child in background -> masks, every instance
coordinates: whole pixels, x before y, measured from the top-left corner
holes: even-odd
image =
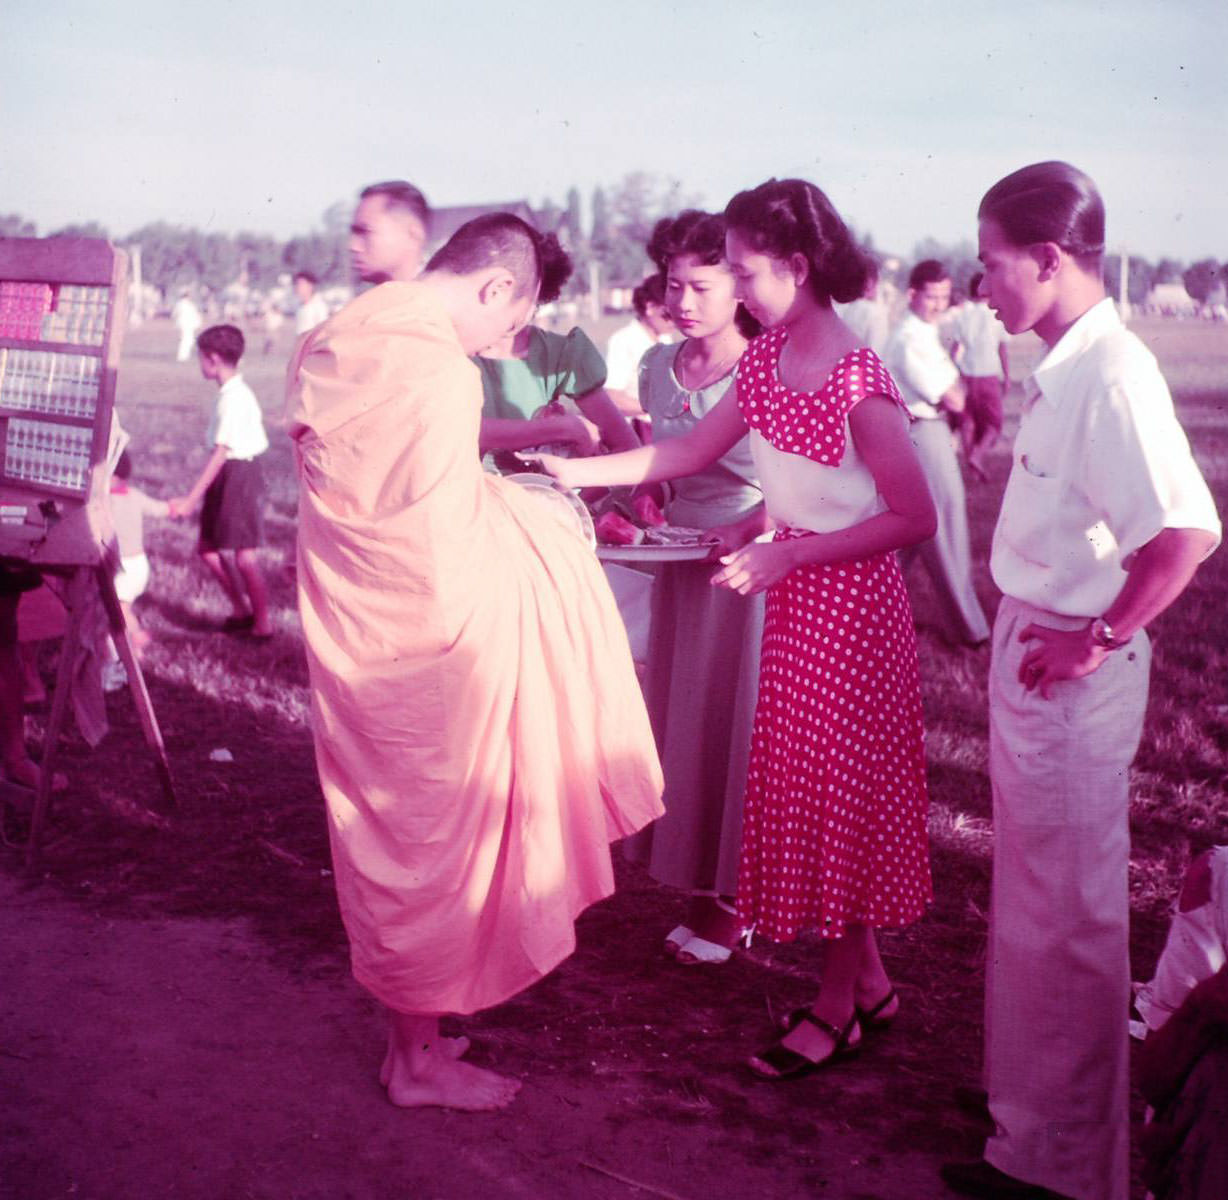
[[[272,636],[266,585],[255,552],[264,542],[263,518],[264,486],[259,458],[269,447],[258,402],[237,368],[246,344],[239,328],[224,324],[205,329],[196,340],[202,376],[219,385],[217,405],[205,439],[213,451],[190,492],[169,502],[170,516],[183,517],[201,503],[199,554],[232,603],[232,615],[222,622],[222,630],[264,640]]]
[[[131,457],[125,449],[118,459],[112,476],[109,493],[109,503],[119,548],[120,568],[115,577],[115,589],[124,617],[135,656],[139,659],[144,648],[151,640],[135,613],[134,602],[147,590],[150,574],[150,565],[143,545],[143,521],[145,516],[169,516],[169,503],[153,498],[129,483],[132,469]],[[126,682],[126,674],[122,664],[113,657],[103,665],[103,686],[106,691],[116,690]]]

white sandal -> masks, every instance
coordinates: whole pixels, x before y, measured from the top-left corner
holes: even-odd
[[[684,946],[696,937],[695,931],[681,923],[667,934],[664,943],[664,952],[671,957],[675,957]]]
[[[732,948],[694,935],[680,947],[674,958],[680,965],[717,965],[725,962],[731,957]]]

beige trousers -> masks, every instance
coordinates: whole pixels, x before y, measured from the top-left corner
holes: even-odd
[[[995,622],[990,683],[990,766],[994,807],[994,860],[986,1000],[986,1084],[996,1132],[987,1142],[984,1158],[1010,1175],[1081,1200],[1127,1200],[1128,1180],[1128,769],[1140,740],[1147,695],[1151,647],[1142,631],[1089,676],[1053,686],[1048,701],[1018,683],[1018,665],[1027,648],[1018,635],[1030,623],[1071,630],[1086,624],[1086,618],[1061,617],[1004,597]]]

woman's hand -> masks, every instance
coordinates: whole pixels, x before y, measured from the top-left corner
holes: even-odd
[[[715,539],[711,557],[715,559],[733,553],[758,537],[765,531],[766,521],[762,505],[738,520],[730,523],[711,527],[704,531],[704,541]]]
[[[793,569],[792,542],[752,543],[719,558],[723,566],[711,579],[712,585],[729,588],[743,595],[752,595],[765,590],[781,580]]]
[[[535,464],[552,477],[562,486],[569,489],[573,489],[579,485],[572,479],[570,470],[571,460],[560,456],[542,453],[518,453],[517,457],[523,461]]]

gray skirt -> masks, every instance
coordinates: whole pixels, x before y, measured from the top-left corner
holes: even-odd
[[[763,595],[746,597],[708,583],[719,564],[684,562],[663,564],[655,586],[645,696],[665,773],[664,817],[623,843],[625,857],[645,864],[656,881],[681,889],[735,895],[746,775],[756,697],[763,622]]]

